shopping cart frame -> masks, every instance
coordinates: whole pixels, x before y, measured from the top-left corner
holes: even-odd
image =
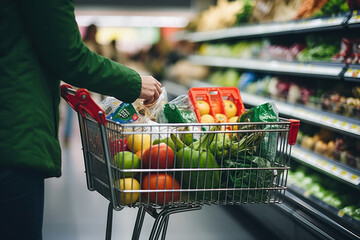
[[[63,84],[61,87],[61,95],[68,104],[78,113],[78,117],[80,129],[81,140],[83,148],[84,163],[85,167],[87,186],[90,191],[96,191],[109,200],[105,239],[111,239],[113,210],[121,211],[125,206],[119,204],[118,196],[113,182],[114,174],[109,147],[107,128],[107,124],[109,124],[109,120],[106,120],[104,112],[94,101],[87,90],[82,88],[75,90],[68,84]],[[165,239],[170,214],[197,210],[201,209],[203,204],[213,204],[215,203],[205,201],[205,196],[202,201],[188,202],[178,205],[173,203],[160,205],[149,204],[149,201],[135,205],[130,204],[139,208],[133,232],[132,239],[139,239],[144,219],[146,213],[155,218],[154,224],[150,234],[150,239],[158,239],[162,233],[161,238]],[[89,160],[92,156],[89,155],[88,137],[87,122],[89,120],[97,125],[100,131],[99,135],[101,144],[101,149],[105,164],[101,167],[103,172],[107,175],[101,183],[103,185],[99,187],[99,182],[94,180],[92,176],[92,168]],[[287,134],[287,142],[280,151],[286,151],[286,157],[289,157],[291,150],[291,145],[295,144],[300,122],[299,120],[289,119],[279,123],[269,123],[275,125],[286,125],[286,128],[282,131]],[[282,195],[285,195],[288,165],[283,168],[286,173],[286,175],[282,181],[281,188]],[[174,189],[170,190],[139,190],[140,193],[163,192],[174,192]],[[281,189],[278,187],[268,188],[261,187],[254,190],[264,190],[268,191]],[[218,191],[220,197],[220,191],[227,191],[227,188],[223,189],[218,188],[216,189],[207,189],[207,191],[214,192]],[[190,193],[199,191],[197,189],[190,189],[182,190],[177,191]],[[175,126],[187,127],[192,126],[191,124],[175,124]],[[198,171],[217,171],[214,169],[195,169]],[[215,124],[201,124],[202,127],[209,127]],[[176,170],[180,172],[191,170],[183,168]],[[223,205],[234,204],[225,202],[225,204],[218,202],[214,204]],[[174,126],[174,124],[160,124],[166,127]],[[257,129],[245,132],[258,132],[263,130]],[[250,124],[262,126],[265,123],[252,123]],[[132,194],[135,190],[125,190],[123,191]],[[189,131],[186,133],[195,134],[197,131]],[[234,169],[226,169],[222,168],[223,171],[230,171]],[[157,169],[153,172],[157,172],[166,171]],[[139,127],[142,125],[131,125],[134,127]],[[228,132],[242,132],[238,130],[234,131]],[[226,124],[216,124],[221,125],[226,126]],[[120,172],[126,172],[125,169]],[[279,199],[278,203],[282,202]],[[280,130],[273,130],[276,132]],[[211,133],[211,130],[207,132]]]

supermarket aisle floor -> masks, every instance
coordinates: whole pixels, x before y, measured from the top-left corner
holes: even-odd
[[[84,165],[77,119],[75,114],[73,114],[72,135],[68,148],[63,147],[63,176],[59,179],[54,178],[46,180],[45,206],[43,236],[45,240],[49,239],[54,240],[96,240],[105,238],[105,230],[108,201],[97,193],[88,191],[86,185],[84,170]],[[231,209],[224,211],[224,208],[216,206],[209,207],[205,206],[202,210],[198,211],[172,215],[170,218],[167,239],[173,240],[182,239],[212,240],[223,239],[242,239],[246,240],[259,239],[263,239],[269,236],[267,232],[258,232],[258,224],[252,228],[250,227],[257,223],[252,223],[246,218],[234,218]],[[112,235],[114,239],[131,239],[132,230],[136,217],[137,209],[132,209],[126,208],[120,212],[114,211],[113,230]],[[146,215],[142,232],[141,239],[148,239],[153,221],[152,217]],[[61,124],[60,131],[60,138],[62,139],[63,126]]]

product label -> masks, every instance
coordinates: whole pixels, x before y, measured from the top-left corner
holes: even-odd
[[[137,112],[133,106],[132,104],[126,103],[121,103],[115,111],[106,118],[120,123],[132,123],[136,121],[139,117]]]

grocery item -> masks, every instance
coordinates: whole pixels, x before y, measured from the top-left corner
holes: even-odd
[[[235,104],[232,101],[228,100],[224,100],[225,108],[225,113],[226,115],[229,119],[235,116],[236,116],[237,112],[237,108]]]
[[[120,190],[140,190],[140,185],[138,181],[136,179],[132,178],[120,178],[115,184],[115,186],[118,186]],[[118,193],[118,195],[120,200],[120,204],[123,205],[129,205],[136,202],[138,199],[140,194],[138,193],[140,192],[134,192],[130,193],[120,192],[122,193]]]
[[[191,24],[195,26],[196,31],[207,31],[220,29],[229,27],[234,25],[237,19],[237,15],[243,11],[244,5],[244,1],[238,1],[218,0],[216,6],[210,6],[210,8],[202,12],[198,19],[197,18],[195,23]]]
[[[199,109],[200,115],[209,114],[210,112],[210,107],[208,103],[204,101],[197,101],[196,104],[197,109]]]
[[[139,151],[144,150],[150,147],[151,145],[151,136],[148,134],[130,134],[127,139],[128,145],[129,150],[135,153]]]
[[[256,106],[250,109],[241,115],[238,121],[241,122],[279,122],[279,112],[274,102],[268,102],[263,104]],[[261,152],[261,156],[267,157],[267,160],[273,161],[275,157],[276,153],[276,149],[277,133],[271,132],[265,132],[262,136]],[[263,130],[269,129],[276,128],[276,126],[268,125],[263,126],[259,125],[258,129],[265,129]],[[236,135],[239,141],[245,136],[241,132]]]
[[[108,119],[109,119],[116,122],[125,124],[126,123],[133,123],[139,119],[139,116],[132,104],[126,103],[121,103],[114,112],[108,115],[107,118]]]
[[[181,95],[176,98],[163,106],[159,111],[158,115],[157,116],[157,122],[162,123],[196,123],[197,121],[193,108],[192,104],[190,103],[189,98],[187,95]]]
[[[255,22],[269,22],[288,21],[294,19],[297,14],[299,8],[303,1],[304,0],[257,0],[253,10],[250,18],[250,22],[254,23]]]
[[[168,102],[166,89],[162,86],[162,92],[157,100],[153,103],[149,105],[145,105],[143,99],[138,99],[133,103],[132,104],[138,113],[146,122],[151,121],[155,122],[157,118],[157,114],[162,106]]]
[[[161,169],[168,169],[173,167],[174,163],[174,151],[167,144],[163,143],[159,143],[159,144],[154,145],[144,151],[142,158],[142,168]]]
[[[178,150],[176,154],[176,168],[217,168],[219,167],[212,153],[207,150],[209,145],[213,140],[216,134],[212,133],[207,133],[202,136],[201,139],[195,142],[190,146],[186,146],[174,133],[171,137],[178,147]],[[219,173],[218,171],[198,171],[190,172],[186,171],[182,173],[181,179],[186,187],[202,189],[207,188],[207,189],[218,188],[220,184]],[[198,192],[198,196],[201,198],[209,198],[218,193],[204,192],[206,193]],[[218,127],[213,127],[210,131],[215,131],[219,129]]]
[[[116,154],[123,151],[127,151],[128,149],[127,145],[127,141],[124,137],[124,139],[118,139],[109,143],[109,146],[111,158],[113,158],[115,154]]]
[[[145,174],[142,183],[142,190],[173,190],[180,189],[180,185],[178,181],[169,174],[161,173],[153,173],[149,174]],[[173,201],[175,202],[179,200],[180,196],[180,191],[164,192],[159,191],[159,192],[144,193],[144,200],[147,201],[158,204],[165,204]]]
[[[114,157],[114,166],[115,166],[120,169],[138,169],[140,166],[140,161],[138,157],[136,155],[129,151],[121,151],[123,152],[118,152]],[[133,177],[137,174],[133,172],[123,172],[125,173],[120,175],[122,176],[115,176],[118,177],[122,177],[120,178],[127,177]]]
[[[228,122],[228,117],[224,114],[219,113],[215,114],[215,119],[217,120],[214,120],[218,123],[224,123]]]
[[[241,98],[239,89],[235,87],[209,87],[207,88],[191,88],[188,93],[190,99],[193,105],[196,116],[199,122],[212,122],[212,119],[206,115],[202,115],[196,105],[197,101],[204,101],[210,106],[210,110],[209,114],[213,117],[215,121],[226,122],[228,121],[228,117],[226,115],[226,105],[228,110],[230,110],[229,103],[233,104],[229,113],[231,117],[236,107],[236,115],[239,116],[246,111]],[[217,116],[222,119],[217,119],[216,114],[223,114]],[[227,103],[227,105],[224,104]]]
[[[215,121],[214,117],[208,114],[204,114],[206,115],[202,115],[200,118],[200,122],[203,123],[215,123]]]
[[[110,115],[111,113],[115,112],[115,111],[122,102],[119,100],[113,97],[107,97],[99,103],[99,105],[104,111],[106,117]]]

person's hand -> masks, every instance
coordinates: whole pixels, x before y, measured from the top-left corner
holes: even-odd
[[[146,100],[144,102],[145,105],[151,104],[157,100],[162,92],[161,85],[161,83],[151,76],[141,76],[142,82],[142,87],[141,92],[139,98]]]

